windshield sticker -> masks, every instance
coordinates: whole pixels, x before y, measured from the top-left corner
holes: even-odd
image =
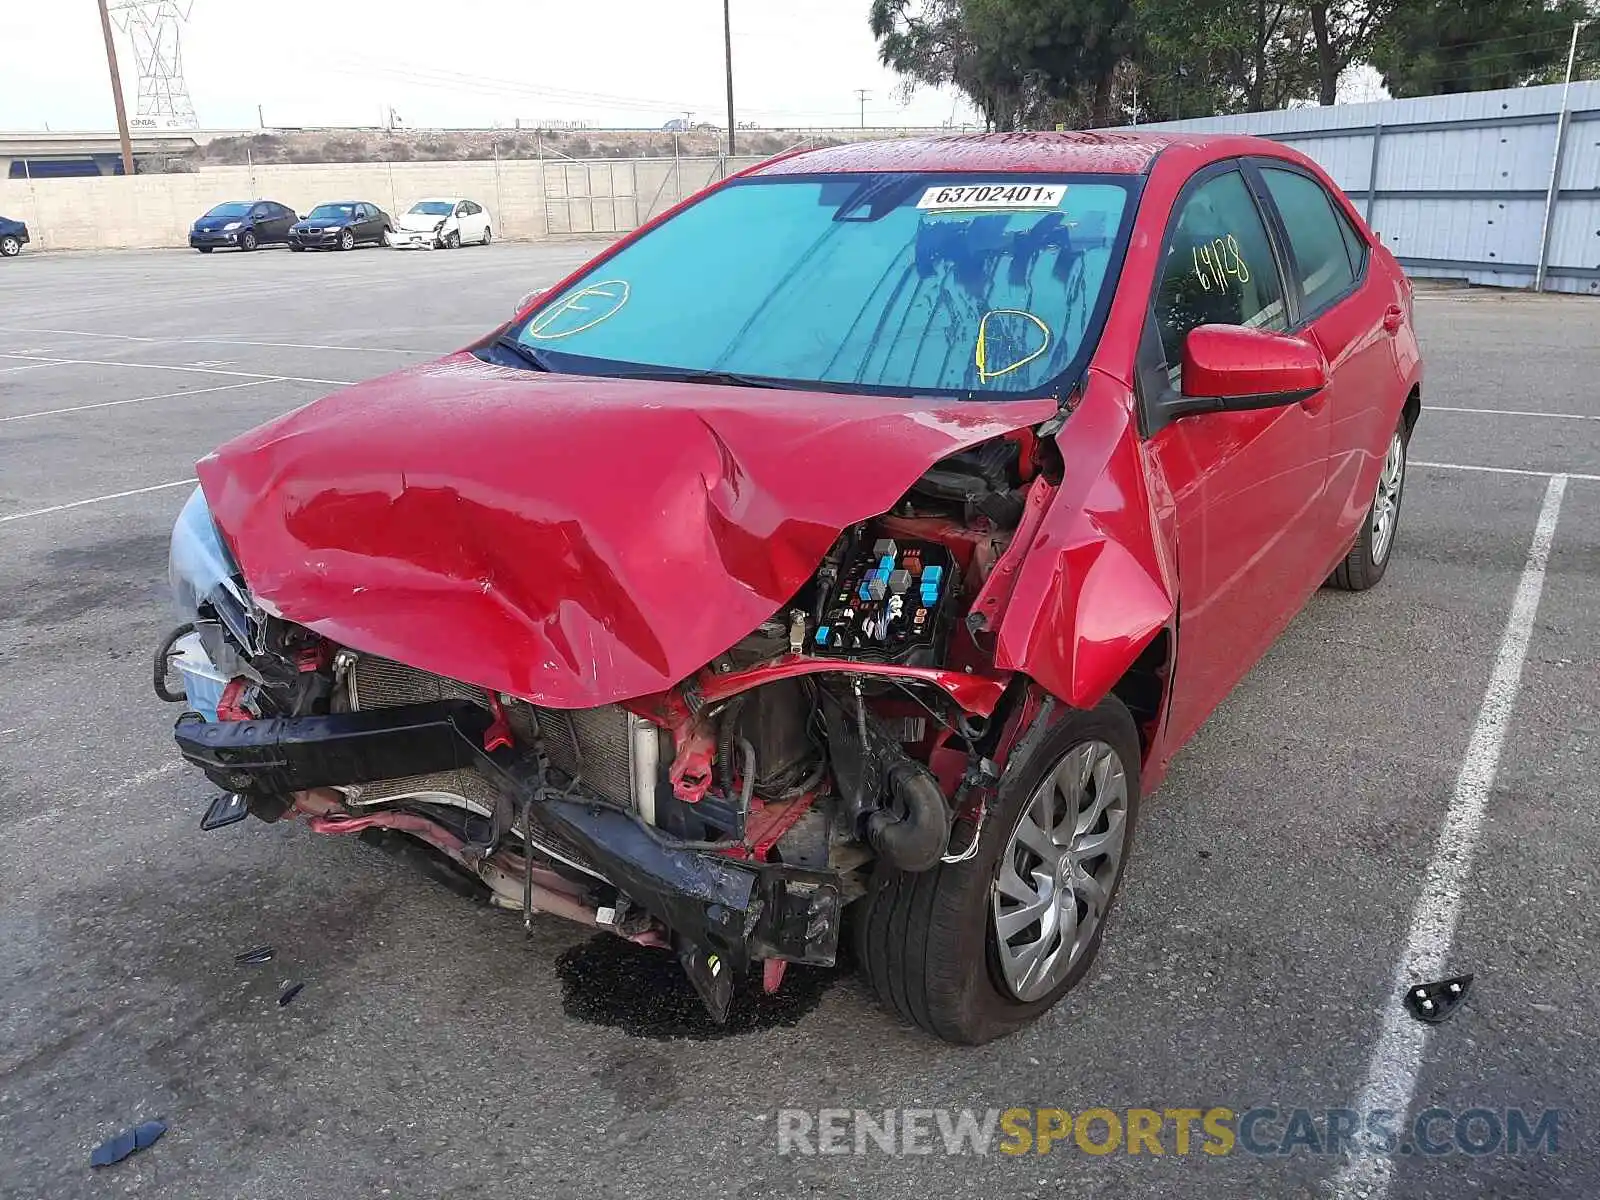
[[[558,340],[592,328],[613,316],[624,306],[630,295],[630,285],[624,280],[607,280],[585,286],[569,294],[537,314],[524,331],[527,337],[543,341]]]
[[[1192,251],[1195,273],[1205,291],[1226,290],[1230,278],[1241,284],[1249,283],[1252,277],[1235,236],[1230,233],[1208,243],[1194,247]]]
[[[1059,208],[1067,192],[1067,186],[1062,184],[1044,185],[1004,183],[933,186],[927,189],[917,203],[917,208],[928,211],[1015,209],[1049,210]]]
[[[1028,311],[1012,309],[996,309],[986,312],[980,320],[975,349],[975,361],[980,382],[985,382],[1017,370],[1042,356],[1050,344],[1051,332],[1042,319]],[[1030,344],[1036,340],[1038,344],[1030,349]]]

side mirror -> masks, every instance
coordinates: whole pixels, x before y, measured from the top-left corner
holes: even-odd
[[[548,288],[541,288],[530,292],[523,296],[514,309],[513,317],[519,316],[548,291]]]
[[[1202,325],[1191,331],[1185,339],[1181,369],[1181,395],[1167,397],[1162,406],[1168,419],[1202,412],[1243,411],[1286,406],[1304,401],[1328,386],[1328,363],[1316,344],[1299,336],[1233,325]]]

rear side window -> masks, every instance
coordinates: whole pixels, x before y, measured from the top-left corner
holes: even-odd
[[[1165,250],[1154,306],[1167,366],[1175,369],[1181,364],[1183,343],[1189,331],[1202,324],[1226,324],[1276,330],[1288,329],[1280,276],[1259,210],[1239,171],[1228,171],[1204,183],[1184,199]]]
[[[1297,275],[1304,292],[1305,317],[1317,314],[1350,290],[1353,285],[1360,262],[1352,262],[1345,221],[1322,186],[1314,180],[1297,172],[1265,167],[1261,173],[1286,228]]]

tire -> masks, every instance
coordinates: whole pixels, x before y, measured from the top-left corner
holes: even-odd
[[[21,253],[22,243],[16,235],[6,235],[0,238],[0,257],[16,257]]]
[[[445,249],[453,250],[460,248],[461,244],[459,231],[453,231],[445,236],[443,244]]]
[[[487,225],[486,225],[481,243],[482,245],[487,246],[491,244],[492,240],[492,229]]]
[[[386,248],[390,245],[391,228],[385,225],[380,232],[376,245]]]
[[[1409,430],[1403,417],[1392,436],[1372,503],[1363,521],[1362,527],[1347,555],[1326,581],[1327,586],[1350,591],[1363,591],[1375,586],[1383,577],[1392,556],[1398,529],[1405,482],[1409,436]],[[1381,519],[1382,507],[1389,504],[1386,529]]]
[[[340,232],[337,244],[338,249],[342,251],[347,251],[351,250],[355,247],[356,241],[354,233],[349,229],[345,229]]]
[[[195,248],[202,254],[209,254],[213,252],[214,247],[208,246],[200,246]]]
[[[256,235],[252,230],[247,230],[240,236],[239,246],[240,250],[246,252],[254,251],[258,246],[258,240]]]
[[[305,248],[302,244],[292,242],[288,244],[291,252],[304,252]]]
[[[975,1046],[1015,1032],[1043,1015],[1081,980],[1095,959],[1131,847],[1139,802],[1139,740],[1133,720],[1122,702],[1110,697],[1092,710],[1070,712],[1034,745],[1019,744],[996,803],[983,823],[976,855],[964,863],[942,863],[926,873],[908,874],[879,864],[854,915],[857,960],[878,998],[908,1021],[946,1041]],[[1076,953],[1069,955],[1058,977],[1043,976],[1024,1000],[1007,980],[999,931],[1002,867],[1009,862],[1016,878],[1016,860],[1007,855],[1033,854],[1020,839],[1024,816],[1033,817],[1042,796],[1060,800],[1053,778],[1058,767],[1076,775],[1082,756],[1097,756],[1122,768],[1121,830],[1113,861],[1109,855],[1084,860],[1104,893],[1097,920]],[[1070,894],[1073,913],[1081,917],[1077,889]],[[1106,795],[1116,797],[1115,775],[1110,775]],[[1085,790],[1083,796],[1090,805],[1100,803]],[[1026,928],[1008,935],[1028,939]],[[1096,834],[1100,817],[1086,832]]]

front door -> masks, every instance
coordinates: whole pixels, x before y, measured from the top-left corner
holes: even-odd
[[[1175,746],[1187,739],[1270,644],[1302,604],[1322,550],[1317,532],[1325,491],[1330,425],[1326,389],[1301,404],[1251,411],[1208,413],[1181,418],[1156,431],[1147,444],[1150,460],[1174,498],[1179,582],[1178,655],[1169,714],[1169,736]],[[1178,388],[1184,338],[1199,324],[1223,324],[1287,331],[1291,317],[1282,265],[1255,198],[1236,164],[1222,164],[1200,171],[1181,196],[1168,227],[1140,375]]]

